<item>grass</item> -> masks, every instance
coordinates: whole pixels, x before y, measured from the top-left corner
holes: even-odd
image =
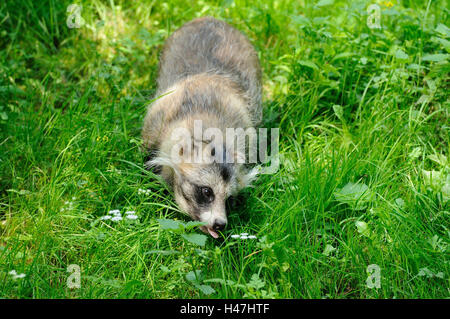
[[[367,25],[367,6],[375,1],[197,1],[189,4],[185,1],[72,1],[82,5],[83,27],[70,29],[66,25],[68,1],[1,1],[0,5],[0,298],[449,298],[449,97],[449,12],[444,1],[407,1],[379,2],[382,29],[370,29]],[[208,238],[203,247],[199,229],[189,227],[188,219],[180,213],[169,190],[155,176],[143,170],[143,155],[140,150],[140,132],[146,107],[155,90],[158,55],[166,37],[189,19],[208,14],[231,23],[250,38],[260,55],[264,76],[264,127],[280,127],[281,168],[276,174],[260,176],[253,188],[244,190],[238,203],[231,207],[223,241]],[[111,209],[135,210],[139,220],[115,222],[99,219]],[[70,288],[66,285],[72,273],[66,270],[71,263],[81,266],[81,288]],[[379,265],[380,288],[367,287],[370,264]],[[245,231],[258,239],[237,240],[230,236]],[[15,278],[10,272],[25,273],[25,278]],[[150,189],[146,195],[138,189]]]

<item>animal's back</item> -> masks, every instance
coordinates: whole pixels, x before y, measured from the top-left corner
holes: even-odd
[[[158,94],[162,94],[173,85],[183,79],[194,75],[204,73],[224,76],[233,80],[247,99],[251,116],[259,121],[261,109],[261,74],[258,56],[252,45],[245,36],[225,22],[209,17],[203,17],[189,22],[172,34],[167,41],[161,56],[160,62],[158,84]]]

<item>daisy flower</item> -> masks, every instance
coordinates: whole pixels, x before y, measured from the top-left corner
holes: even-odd
[[[22,274],[17,274],[16,270],[11,270],[9,273],[12,277],[15,280],[20,278],[24,278],[26,275],[27,274],[21,273]]]
[[[135,220],[139,218],[137,215],[132,214],[128,214],[127,216],[126,214],[126,218],[131,220]]]
[[[117,222],[117,221],[121,221],[123,218],[120,216],[115,216],[111,218],[111,220]]]
[[[254,235],[250,235],[247,233],[242,233],[238,235],[238,234],[231,235],[231,238],[235,239],[239,239],[238,238],[243,240],[248,239],[255,239],[258,237]]]
[[[118,216],[120,216],[120,210],[114,209],[116,210],[110,210],[108,213],[108,214]]]

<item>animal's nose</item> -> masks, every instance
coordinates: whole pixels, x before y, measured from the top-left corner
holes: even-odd
[[[217,231],[218,230],[220,231],[224,229],[226,225],[226,221],[225,221],[221,219],[218,219],[214,221],[213,229]]]

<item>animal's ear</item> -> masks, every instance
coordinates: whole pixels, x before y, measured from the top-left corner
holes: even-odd
[[[240,168],[243,170],[243,174],[239,174],[238,178],[237,178],[239,190],[240,189],[250,186],[253,181],[258,177],[256,176],[260,173],[261,167],[257,166],[246,172],[244,167]]]
[[[160,153],[155,157],[151,159],[145,163],[145,166],[149,169],[159,170],[159,172],[154,171],[157,174],[161,173],[163,167],[170,167],[177,174],[179,173],[178,169],[178,165],[172,160],[172,158],[164,154]]]
[[[155,164],[151,164],[151,161],[155,159],[157,156],[157,151],[155,148],[151,148],[147,150],[147,153],[144,159],[144,167],[146,170],[150,170],[154,173],[156,174],[160,174],[163,166]]]

